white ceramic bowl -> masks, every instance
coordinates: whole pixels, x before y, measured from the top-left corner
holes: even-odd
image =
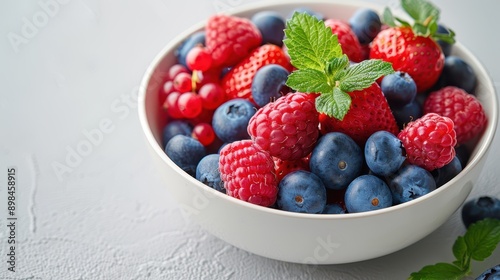
[[[167,68],[175,62],[174,51],[187,36],[203,28],[202,22],[181,34],[167,45],[157,56],[151,64],[144,76],[139,97],[139,117],[148,144],[152,152],[152,159],[156,161],[159,173],[164,175],[166,187],[177,201],[182,212],[212,234],[229,243],[246,251],[269,258],[291,262],[317,264],[335,264],[359,261],[386,255],[410,245],[431,233],[446,221],[461,205],[468,196],[482,169],[495,133],[498,116],[498,103],[494,88],[488,74],[478,60],[466,49],[458,43],[453,47],[453,54],[460,56],[472,66],[478,77],[477,97],[481,100],[489,120],[485,131],[472,152],[469,163],[460,174],[446,184],[429,194],[410,202],[384,209],[370,212],[341,215],[305,214],[288,212],[258,206],[238,200],[216,191],[204,185],[184,172],[167,157],[161,145],[161,132],[166,122],[157,93]],[[358,7],[370,7],[378,11],[384,8],[371,4],[354,1],[317,0],[303,1],[279,0],[267,2],[232,11],[234,15],[248,17],[261,10],[274,10],[287,17],[296,7],[307,7],[320,12],[328,17],[347,20]]]

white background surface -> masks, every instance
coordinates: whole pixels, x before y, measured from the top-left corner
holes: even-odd
[[[324,266],[310,266],[280,262],[249,254],[211,236],[182,216],[176,204],[165,190],[145,144],[139,124],[136,109],[137,90],[143,75],[150,62],[166,43],[183,30],[217,12],[258,1],[242,0],[153,0],[147,1],[42,0],[38,1],[3,1],[0,5],[0,73],[1,96],[0,105],[0,279],[404,279],[425,265],[441,261],[452,262],[451,247],[456,237],[465,232],[457,213],[439,229],[423,240],[403,250],[381,258],[352,264]],[[499,43],[497,25],[499,2],[493,0],[471,1],[435,0],[435,4],[442,8],[442,21],[455,30],[458,39],[482,61],[500,92],[500,71],[497,47]],[[13,166],[17,169],[17,222],[16,273],[7,272],[6,182],[7,168]],[[500,144],[494,143],[487,164],[470,197],[486,194],[500,196],[498,185],[500,177],[496,160],[500,155]],[[500,248],[484,263],[473,263],[474,275],[500,262]],[[88,147],[88,137],[99,130],[102,135]],[[79,148],[87,152],[77,158],[73,152]],[[57,172],[55,168],[59,164],[67,165],[67,170]],[[393,6],[394,1],[379,0],[374,2]],[[44,3],[57,3],[47,13]]]

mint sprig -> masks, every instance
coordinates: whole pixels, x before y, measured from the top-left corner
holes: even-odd
[[[420,271],[412,273],[409,278],[410,280],[455,279],[461,279],[466,276],[470,275],[472,266],[472,261],[483,261],[491,255],[500,242],[500,220],[487,218],[470,225],[465,234],[457,238],[452,249],[456,259],[451,263],[439,263],[423,267]]]
[[[300,92],[321,94],[316,100],[316,107],[317,111],[338,119],[342,120],[350,108],[351,100],[349,93],[369,87],[380,77],[394,72],[392,64],[379,60],[366,60],[357,64],[351,65],[347,56],[343,53],[336,34],[333,34],[331,28],[326,26],[323,21],[306,13],[295,12],[287,22],[285,30],[286,38],[284,42],[287,48],[291,63],[297,69],[289,75],[286,83],[288,87]]]
[[[448,34],[437,33],[440,14],[440,10],[435,5],[428,1],[424,0],[401,0],[401,5],[404,11],[410,16],[413,21],[413,24],[393,15],[389,8],[385,8],[382,17],[382,21],[386,24],[392,27],[403,26],[411,27],[413,31],[416,35],[433,38],[435,40],[440,40],[452,44],[455,42],[455,34],[451,29],[447,28]]]

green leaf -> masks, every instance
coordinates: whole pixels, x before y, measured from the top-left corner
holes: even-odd
[[[316,93],[331,92],[334,88],[328,84],[328,78],[324,72],[313,69],[305,68],[307,69],[299,69],[291,73],[288,78],[286,82],[287,86],[301,92],[311,93],[314,92]]]
[[[392,64],[381,60],[371,59],[373,60],[366,60],[359,63],[351,66],[346,69],[339,78],[340,89],[345,92],[350,92],[364,89],[372,85],[379,77],[387,75],[393,73],[394,71]]]
[[[412,273],[409,278],[409,280],[444,280],[442,279],[451,280],[460,279],[467,274],[456,266],[448,263],[439,263],[423,267],[420,271]]]
[[[500,220],[496,219],[485,219],[470,225],[464,237],[465,243],[467,244],[467,248],[471,258],[477,261],[482,261],[491,255],[497,246],[500,241]]]
[[[348,111],[350,107],[351,101],[351,97],[346,93],[342,91],[336,86],[331,92],[322,94],[316,98],[316,107],[317,111],[324,113],[331,117],[335,117],[341,121]]]
[[[395,20],[395,19],[391,11],[388,7],[386,7],[383,12],[382,17],[382,22],[391,27],[393,27],[397,26]]]
[[[460,268],[465,271],[468,271],[470,266],[470,259],[468,256],[469,252],[468,251],[467,245],[463,236],[459,236],[455,242],[452,249],[454,255],[456,259],[453,263]]]
[[[402,7],[416,22],[421,24],[428,25],[425,23],[429,17],[433,18],[437,21],[439,17],[440,12],[438,8],[431,3],[425,0],[401,0]]]
[[[327,27],[324,22],[306,13],[301,13],[295,12],[290,20],[287,21],[285,32],[286,38],[284,42],[287,48],[291,61],[292,65],[299,69],[308,68],[320,71],[324,71],[326,62],[334,58],[342,55],[342,50],[336,35],[332,33],[331,28]]]
[[[333,58],[332,60],[328,61],[325,68],[325,72],[330,76],[333,77],[337,76],[339,72],[340,72],[350,65],[349,60],[349,58],[345,54],[340,57]]]
[[[413,31],[415,35],[417,35],[427,37],[430,35],[430,31],[428,27],[420,23],[416,22],[413,26]]]

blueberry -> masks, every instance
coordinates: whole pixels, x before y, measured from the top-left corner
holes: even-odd
[[[481,196],[476,198],[475,198],[468,201],[463,205],[461,214],[463,223],[464,223],[465,227],[469,227],[469,225],[483,219],[488,218],[500,219],[500,199],[490,196]]]
[[[329,203],[331,204],[326,204],[324,209],[322,212],[322,214],[345,214],[346,212],[346,210],[338,203]]]
[[[498,265],[497,265],[484,271],[481,275],[480,275],[474,280],[500,280],[500,264]]]
[[[310,156],[310,170],[320,178],[328,189],[338,190],[347,188],[350,182],[360,175],[364,163],[362,150],[354,141],[351,137],[343,133],[337,132],[329,132],[318,139],[317,143]]]
[[[466,145],[460,145],[455,147],[456,155],[460,161],[462,168],[465,168],[468,162],[470,157],[470,153]]]
[[[469,64],[459,57],[455,56],[449,56],[445,58],[443,70],[438,82],[442,86],[455,86],[461,88],[467,92],[472,94],[476,86],[477,80],[476,74]]]
[[[363,8],[355,11],[349,20],[350,27],[357,37],[359,41],[362,45],[366,45],[370,43],[380,31],[382,26],[380,18],[378,14],[374,10],[367,8]]]
[[[272,11],[262,11],[256,13],[252,16],[251,20],[254,24],[259,30],[262,36],[262,44],[270,43],[282,47],[283,43],[285,24],[285,20],[281,15],[276,12]]]
[[[388,176],[396,172],[402,165],[406,158],[403,154],[402,142],[392,133],[385,131],[379,131],[372,134],[367,140],[365,144],[364,154],[367,165],[374,174],[384,176]]]
[[[393,73],[386,76],[382,79],[380,87],[389,104],[391,108],[404,106],[410,103],[414,100],[417,93],[417,88],[415,83],[412,77],[408,73],[400,71],[397,71]]]
[[[390,190],[386,183],[378,177],[371,175],[361,175],[352,181],[347,187],[345,195],[345,200],[346,208],[349,213],[353,213],[369,211],[380,209],[392,206],[392,195]]]
[[[192,127],[187,121],[179,120],[173,120],[169,122],[168,122],[166,126],[164,128],[162,132],[162,143],[164,148],[167,142],[174,136],[180,134],[187,136],[190,136],[192,132]]]
[[[219,154],[209,154],[202,158],[198,164],[196,170],[196,179],[208,186],[212,188],[221,192],[225,193],[226,191],[224,187],[220,176],[219,165]]]
[[[390,181],[389,186],[391,190],[394,204],[398,204],[410,201],[429,193],[436,189],[436,184],[432,175],[429,171],[415,165],[406,165],[401,168]]]
[[[195,46],[199,44],[204,45],[206,36],[204,31],[199,31],[195,33],[194,33],[181,43],[181,44],[177,49],[175,53],[178,63],[183,65],[187,67],[186,61],[186,57],[189,51]]]
[[[252,96],[256,104],[262,107],[271,101],[276,99],[283,95],[283,88],[286,87],[285,83],[288,77],[289,73],[285,68],[277,64],[269,64],[262,67],[256,72],[252,82],[251,90],[252,92]]]
[[[286,175],[280,182],[278,187],[279,189],[276,202],[279,209],[287,211],[305,213],[321,213],[326,205],[326,189],[322,181],[314,174],[310,172],[302,170],[294,171]]]
[[[407,105],[395,108],[391,108],[392,112],[399,127],[401,129],[407,124],[411,121],[415,120],[421,117],[423,113],[422,105],[415,99],[413,101],[408,104]]]
[[[195,178],[196,172],[196,168],[199,162],[206,154],[204,146],[197,140],[191,137],[183,135],[176,135],[169,140],[165,148],[165,152],[174,163],[186,172]]]
[[[438,39],[438,40],[435,41],[440,45],[442,51],[445,56],[449,56],[451,54],[452,44],[446,42]],[[438,24],[437,34],[443,34],[447,35],[451,33],[450,32],[448,28],[444,25],[442,24]]]
[[[250,137],[247,131],[247,128],[250,118],[255,114],[256,110],[253,104],[245,99],[237,98],[225,102],[215,110],[212,121],[212,126],[217,137],[224,142],[232,142],[238,140],[249,139]]]
[[[436,187],[440,187],[460,173],[462,170],[462,166],[460,161],[458,157],[456,155],[453,160],[451,162],[444,166],[440,168],[433,170],[431,173],[434,177],[436,183]]]

